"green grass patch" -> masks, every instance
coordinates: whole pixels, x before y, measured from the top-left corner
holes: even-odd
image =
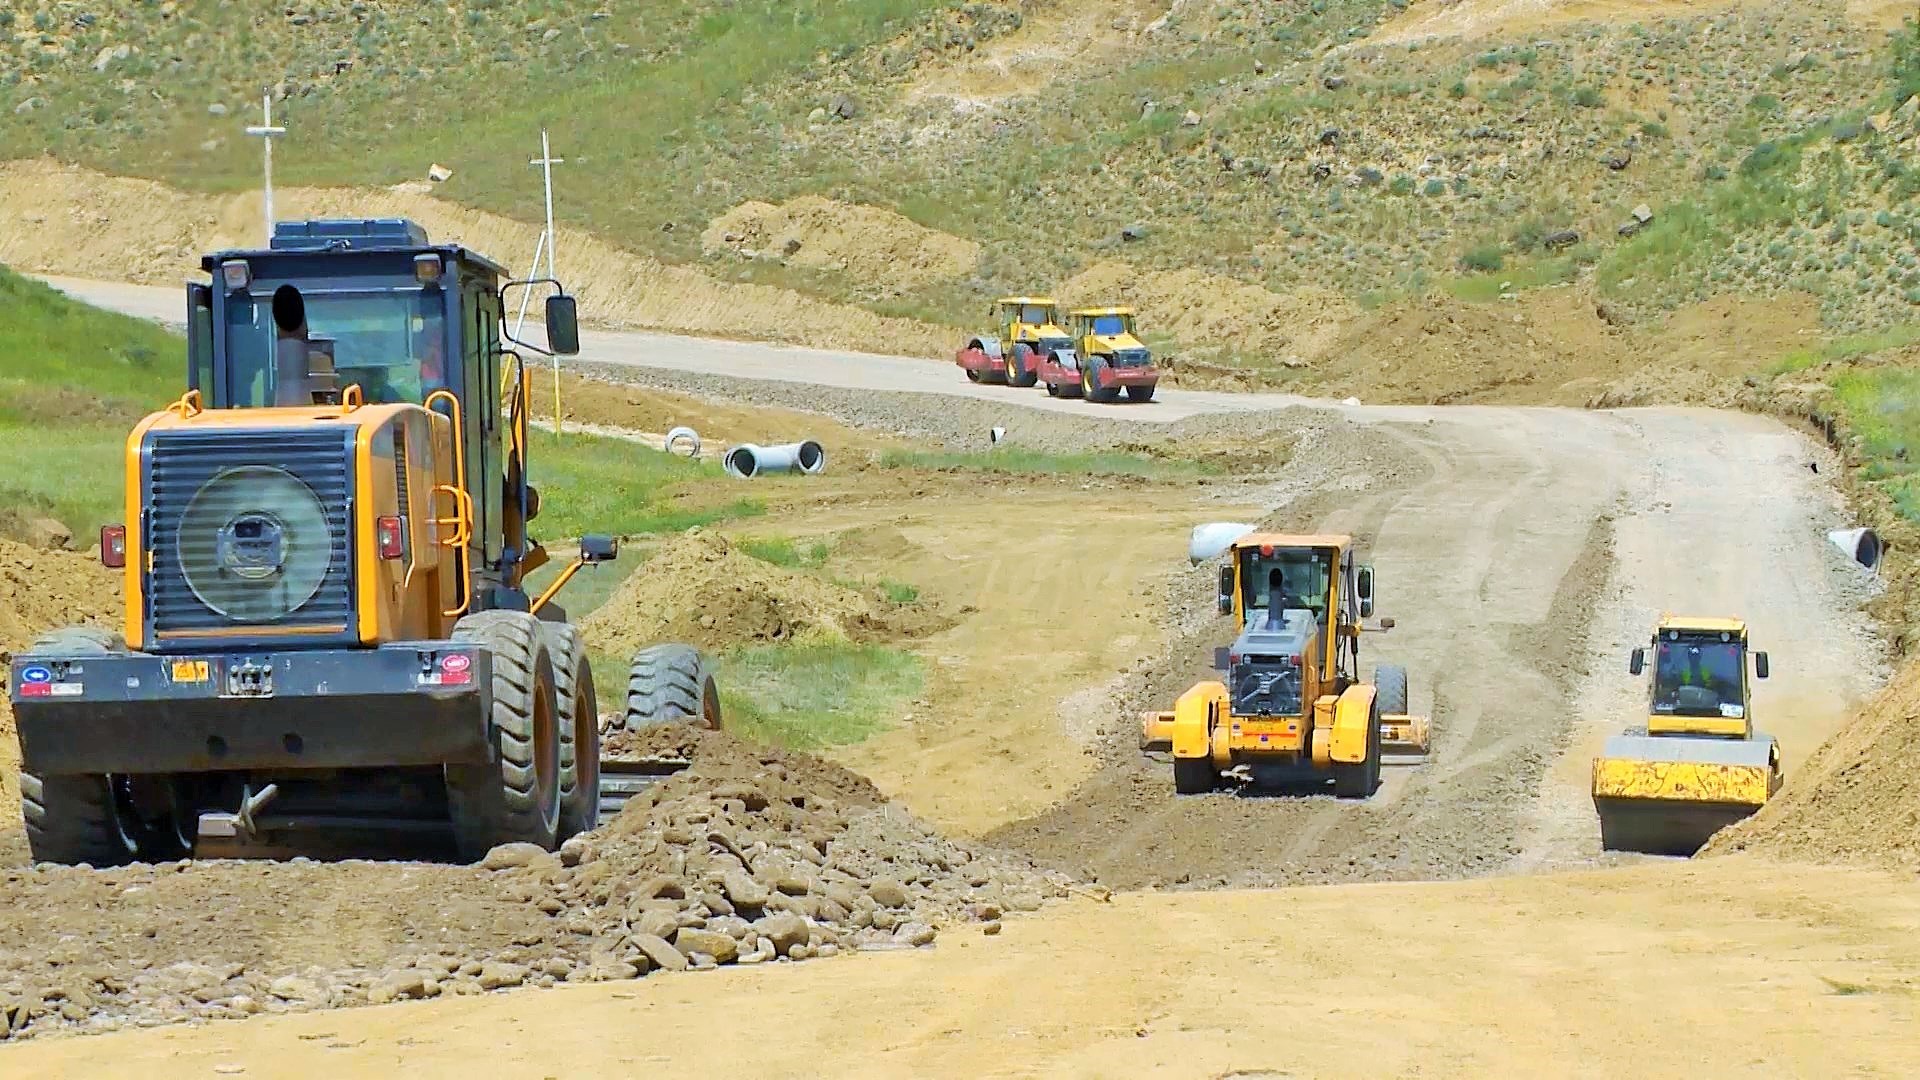
[[[1814,346],[1789,351],[1768,367],[1769,374],[1782,375],[1802,371],[1826,362],[1850,361],[1881,352],[1920,343],[1920,323],[1907,323],[1878,332],[1844,337],[1827,341]]]
[[[879,583],[879,587],[883,595],[892,603],[902,605],[911,604],[918,601],[920,594],[919,589],[912,584],[883,579]]]
[[[1157,458],[1121,452],[1098,452],[1057,454],[1005,446],[982,452],[888,451],[879,459],[883,467],[943,471],[975,471],[1005,475],[1112,476],[1148,479],[1170,479],[1217,474],[1218,468],[1201,462]]]
[[[1472,302],[1485,302],[1499,299],[1502,294],[1569,282],[1578,277],[1579,263],[1575,257],[1542,260],[1517,267],[1505,273],[1452,278],[1441,281],[1441,287],[1455,298]]]
[[[925,679],[923,662],[913,654],[890,648],[837,641],[740,649],[721,658],[715,675],[721,689],[726,727],[748,738],[796,749],[813,749],[857,743],[890,725],[904,702],[921,693]]]
[[[1920,524],[1920,369],[1891,367],[1842,372],[1832,383],[1832,392],[1850,430],[1860,439],[1863,479],[1883,489],[1906,520]]]
[[[715,481],[723,475],[718,465],[690,460],[628,440],[573,433],[559,435],[535,428],[532,434],[531,480],[541,491],[542,510],[531,531],[543,539],[575,538],[592,532],[628,536],[674,532],[760,514],[764,506],[753,499],[697,501],[683,490],[700,481]]]
[[[832,552],[832,542],[824,540],[800,541],[784,536],[743,538],[736,542],[738,547],[753,557],[780,567],[792,569],[813,569],[824,564]]]
[[[124,519],[124,447],[132,422],[177,397],[185,385],[185,340],[149,322],[89,307],[37,282],[0,268],[0,511],[55,518],[74,532],[80,543],[100,526]]]

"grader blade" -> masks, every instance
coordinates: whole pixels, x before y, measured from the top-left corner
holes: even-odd
[[[1393,755],[1397,757],[1424,759],[1430,752],[1430,719],[1426,717],[1391,714],[1381,717],[1381,747],[1383,755]]]
[[[683,758],[644,758],[646,759],[602,760],[599,790],[599,820],[603,823],[618,815],[627,801],[667,778],[688,768],[692,762]]]

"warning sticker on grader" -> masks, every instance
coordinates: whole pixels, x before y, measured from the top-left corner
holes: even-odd
[[[196,683],[209,681],[209,663],[205,660],[175,660],[171,666],[172,679],[176,682]]]

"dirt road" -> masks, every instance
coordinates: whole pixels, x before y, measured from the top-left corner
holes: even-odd
[[[891,523],[914,550],[903,558],[935,588],[978,611],[936,640],[929,712],[844,755],[912,809],[1111,885],[1194,887],[1425,879],[1425,883],[1206,895],[1141,893],[1009,919],[1000,938],[949,933],[935,951],[529,995],[27,1045],[0,1053],[7,1069],[50,1076],[95,1062],[171,1075],[241,1064],[249,1076],[467,1071],[483,1055],[508,1075],[616,1074],[662,1064],[759,1075],[836,1074],[1222,1074],[1260,1068],[1323,1075],[1617,1074],[1632,1069],[1805,1073],[1833,1065],[1837,1045],[1859,1066],[1900,1076],[1917,1064],[1910,988],[1920,977],[1920,951],[1905,946],[1920,909],[1899,882],[1862,872],[1809,875],[1759,863],[1646,865],[1587,874],[1435,884],[1432,880],[1601,863],[1584,770],[1594,744],[1642,708],[1622,656],[1662,609],[1745,615],[1776,663],[1755,704],[1763,725],[1782,738],[1789,773],[1881,680],[1879,648],[1858,607],[1865,581],[1823,537],[1846,517],[1809,462],[1826,453],[1777,423],[1745,415],[1669,409],[1608,412],[1478,407],[1290,409],[1293,398],[1174,392],[1152,406],[1104,408],[966,382],[950,364],[636,334],[595,334],[584,359],[760,404],[799,404],[871,426],[915,432],[1014,412],[1065,447],[1204,435],[1257,463],[1275,432],[1290,441],[1270,473],[1189,490],[1056,486],[1039,493],[991,479],[790,506],[766,527],[805,532]],[[1218,794],[1174,800],[1167,766],[1137,752],[1131,710],[1164,703],[1201,673],[1225,630],[1211,613],[1209,568],[1185,569],[1178,550],[1194,522],[1260,515],[1289,530],[1350,530],[1365,538],[1394,631],[1366,640],[1362,665],[1391,659],[1410,668],[1414,708],[1435,718],[1432,761],[1401,770],[1367,804]],[[61,283],[96,301],[161,316],[177,302],[172,292]],[[1048,576],[1018,530],[1039,516],[1072,571]],[[1248,992],[1289,1019],[1277,1027],[1221,1015],[1219,1001]],[[1143,594],[1172,580],[1158,626],[1138,618]],[[1061,639],[1079,633],[1062,667],[1028,678]],[[1743,1025],[1737,1059],[1724,1055],[1727,1016]],[[672,1032],[670,1041],[607,1037],[607,1031]],[[895,1003],[865,1014],[848,1002]]]
[[[471,1077],[478,1062],[500,1079],[635,1075],[1079,1077],[1710,1076],[1914,1075],[1920,1067],[1913,986],[1920,973],[1920,896],[1894,875],[1838,870],[1791,874],[1764,862],[1741,860],[1468,883],[1119,896],[1111,904],[1071,903],[1009,924],[999,938],[955,933],[932,950],[595,986],[23,1044],[0,1053],[10,1076],[278,1077]]]

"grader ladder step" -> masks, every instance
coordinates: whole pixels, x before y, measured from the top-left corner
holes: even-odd
[[[604,822],[619,814],[626,801],[665,779],[690,767],[690,760],[682,758],[652,758],[635,760],[602,760],[599,790],[600,820]]]

